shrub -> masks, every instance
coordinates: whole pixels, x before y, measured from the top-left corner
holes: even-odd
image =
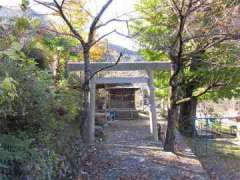
[[[3,177],[3,179],[14,179],[14,178],[23,176],[24,172],[24,169],[20,168],[27,162],[36,158],[36,151],[31,145],[32,142],[31,139],[26,139],[24,135],[22,138],[18,138],[14,135],[1,134],[0,139],[0,177]]]
[[[12,37],[8,39],[0,29],[0,43],[3,38],[7,41],[4,45],[0,44],[0,167],[11,172],[4,178],[13,179],[26,178],[27,176],[31,179],[57,179],[73,177],[78,176],[79,170],[79,159],[84,146],[80,137],[80,118],[82,106],[80,85],[78,78],[76,81],[76,76],[72,76],[68,79],[59,80],[56,84],[53,81],[52,73],[43,68],[39,67],[39,63],[29,57],[28,51],[23,50],[23,45],[19,43],[21,37]],[[21,36],[29,25],[25,19],[21,19],[16,25],[21,29],[21,33],[15,33],[16,36]],[[0,179],[5,176],[3,174]]]
[[[49,116],[51,109],[51,103],[50,103],[52,94],[50,88],[52,83],[51,78],[47,73],[43,71],[39,71],[35,65],[31,60],[26,60],[26,62],[20,62],[8,59],[0,64],[0,91],[2,91],[0,98],[0,116],[1,116],[0,120],[2,132],[10,132],[18,130],[40,130],[44,125],[46,121],[51,122],[52,120],[51,116]]]

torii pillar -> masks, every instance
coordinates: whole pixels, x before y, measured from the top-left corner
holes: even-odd
[[[92,144],[96,143],[95,142],[95,113],[96,115],[95,111],[96,107],[95,109],[96,104],[95,106],[96,96],[96,77],[94,76],[90,81],[90,118],[88,124],[89,128],[89,132],[87,133],[89,133],[88,138],[89,136],[89,142]]]
[[[148,90],[149,98],[149,102],[150,108],[149,106],[150,123],[150,131],[153,135],[155,141],[158,141],[158,137],[157,120],[156,108],[155,99],[155,89],[153,81],[153,75],[152,70],[147,70],[148,78],[149,78],[148,81]]]

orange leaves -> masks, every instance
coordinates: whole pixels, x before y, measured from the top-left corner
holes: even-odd
[[[97,44],[91,48],[90,53],[91,60],[95,61],[99,61],[103,56],[105,52],[106,47],[105,46],[103,43],[99,43]]]

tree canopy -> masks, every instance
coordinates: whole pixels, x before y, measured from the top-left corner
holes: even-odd
[[[239,28],[234,20],[237,15],[234,11],[238,4],[237,2],[233,3],[226,1],[217,0],[213,1],[178,1],[173,0],[169,1],[161,0],[142,0],[135,6],[141,17],[133,26],[135,32],[141,32],[138,38],[144,56],[152,60],[170,60],[173,65],[171,76],[164,72],[157,77],[157,84],[169,81],[169,84],[172,89],[170,96],[171,102],[173,107],[189,102],[193,99],[197,99],[203,96],[206,98],[220,98],[238,96],[239,88],[239,77],[236,75],[239,74],[239,63],[238,59],[239,55],[239,46],[238,42],[239,36],[238,32]],[[176,116],[173,118],[175,122],[179,119],[176,112]],[[163,95],[167,95],[166,91],[159,91]],[[170,129],[177,127],[174,124]],[[191,122],[187,125],[191,128]]]

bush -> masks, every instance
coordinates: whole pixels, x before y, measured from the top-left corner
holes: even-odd
[[[45,71],[39,69],[32,60],[21,61],[9,59],[5,59],[0,65],[0,118],[1,136],[0,143],[3,147],[0,151],[0,158],[6,158],[8,168],[12,173],[10,177],[15,175],[21,177],[29,175],[35,179],[42,177],[50,177],[57,180],[60,177],[76,177],[79,171],[79,160],[81,153],[84,148],[80,137],[80,133],[81,97],[81,92],[75,81],[73,76],[70,76],[70,80],[65,80],[61,81],[55,86],[50,75]],[[24,149],[14,148],[15,150],[9,153],[7,147],[25,147]],[[34,149],[35,159],[30,156],[31,149]],[[3,169],[5,164],[0,164]],[[6,155],[2,157],[1,153]]]
[[[79,81],[76,76],[72,76],[68,79],[64,79],[57,82],[53,82],[52,74],[42,67],[36,60],[35,55],[43,55],[42,52],[35,51],[33,59],[29,56],[28,51],[24,50],[23,45],[19,43],[22,35],[29,25],[25,19],[21,19],[15,26],[21,29],[21,33],[11,33],[19,37],[7,37],[7,33],[0,28],[0,43],[2,39],[5,44],[0,44],[0,174],[2,169],[4,171],[0,176],[6,179],[34,179],[38,180],[43,179],[73,179],[78,176],[80,169],[80,159],[84,146],[80,137],[80,124],[82,106],[81,97],[81,91]],[[44,56],[38,56],[42,61]]]
[[[25,163],[30,161],[36,158],[36,150],[31,146],[31,142],[32,143],[30,139],[25,139],[24,135],[22,138],[18,138],[14,135],[11,135],[1,134],[0,139],[0,177],[2,177],[5,179],[12,179],[14,178],[23,176],[24,172],[24,169],[20,167],[24,167]]]
[[[0,92],[2,92],[0,99],[0,126],[2,132],[14,132],[18,130],[25,130],[38,131],[42,129],[46,123],[53,123],[53,117],[51,117],[51,97],[53,96],[50,88],[52,83],[51,78],[47,73],[43,71],[39,71],[35,65],[31,60],[26,60],[26,62],[19,62],[8,59],[0,64]]]

